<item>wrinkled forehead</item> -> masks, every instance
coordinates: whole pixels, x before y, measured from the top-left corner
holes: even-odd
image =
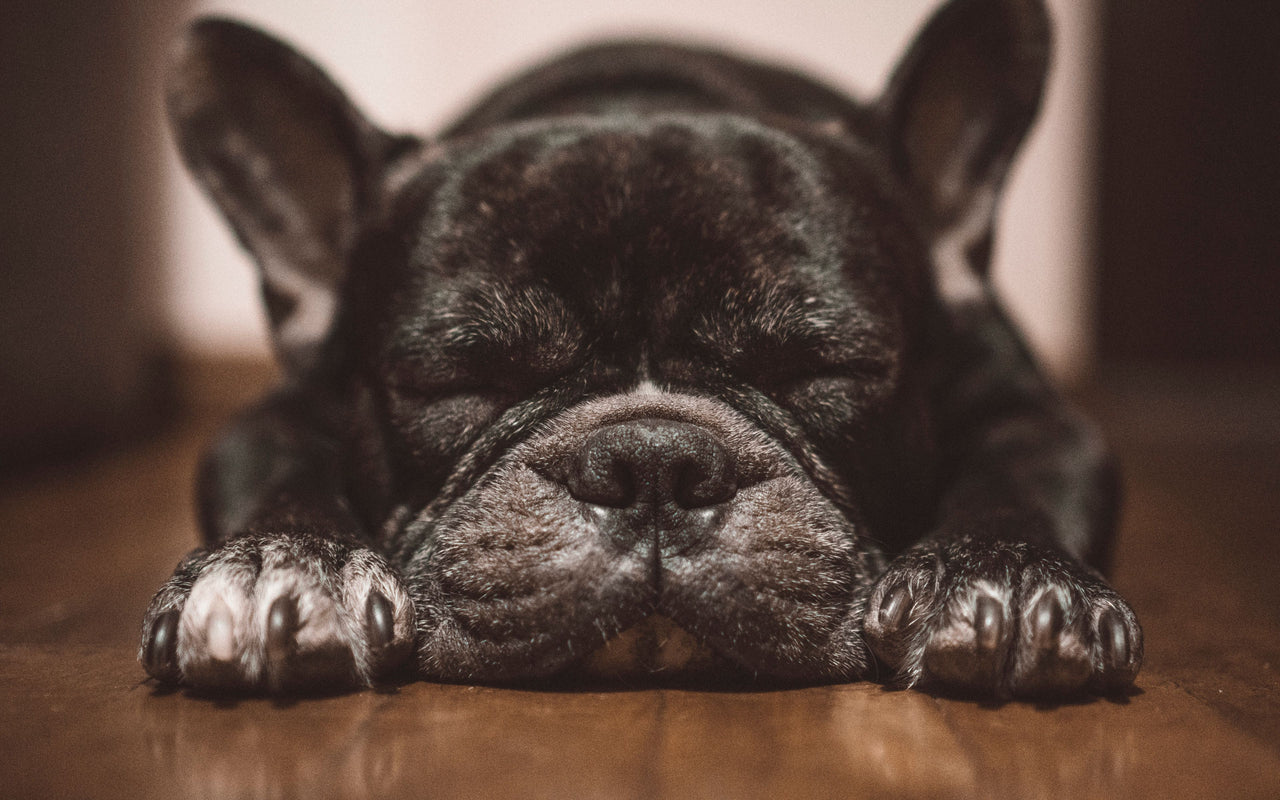
[[[894,312],[903,264],[884,234],[890,225],[880,186],[857,152],[829,145],[826,149],[746,119],[724,116],[598,120],[577,119],[521,125],[469,141],[436,154],[407,193],[415,195],[402,312],[420,316],[420,330],[455,328],[464,316],[481,325],[575,325],[592,331],[595,339],[612,335],[659,345],[673,338],[743,339],[764,326],[794,328],[786,337],[820,329],[828,339],[849,335]]]

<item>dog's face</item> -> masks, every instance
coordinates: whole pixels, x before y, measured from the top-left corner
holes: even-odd
[[[446,607],[433,636],[442,673],[546,674],[656,613],[751,670],[774,674],[848,674],[864,665],[857,624],[871,568],[867,511],[883,507],[886,473],[900,474],[910,403],[907,301],[922,267],[906,226],[856,149],[811,133],[806,140],[741,119],[675,115],[615,123],[550,122],[481,134],[427,153],[393,203],[392,221],[357,250],[346,341],[360,341],[351,374],[364,388],[389,444],[398,546]]]
[[[316,70],[276,42],[230,29],[194,40],[208,52],[187,55],[173,105],[185,153],[260,263],[276,344],[292,373],[346,433],[347,479],[359,515],[404,572],[417,608],[423,672],[441,678],[502,679],[550,675],[571,668],[656,671],[713,663],[778,677],[838,678],[862,674],[868,659],[860,634],[867,591],[880,568],[879,544],[918,537],[931,515],[932,456],[925,400],[928,319],[937,300],[929,277],[939,232],[963,216],[951,185],[926,198],[915,185],[923,168],[944,172],[933,150],[838,123],[821,124],[694,107],[653,113],[556,114],[478,127],[432,142],[390,137],[369,126]]]

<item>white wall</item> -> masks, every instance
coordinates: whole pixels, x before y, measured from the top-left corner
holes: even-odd
[[[728,44],[802,67],[865,97],[876,92],[916,28],[939,3],[931,0],[652,0],[643,4],[605,0],[526,0],[451,2],[436,0],[200,0],[192,13],[225,13],[258,23],[287,39],[322,63],[375,121],[391,129],[431,131],[491,82],[560,47],[603,34],[668,34]],[[1044,359],[1057,375],[1071,379],[1087,368],[1090,352],[1088,279],[1092,254],[1089,197],[1094,162],[1087,146],[1093,116],[1096,0],[1049,0],[1059,28],[1057,61],[1044,113],[1007,194],[995,269],[1001,290]],[[195,352],[263,353],[267,349],[252,267],[171,154],[169,174],[173,205],[168,309],[178,340]]]

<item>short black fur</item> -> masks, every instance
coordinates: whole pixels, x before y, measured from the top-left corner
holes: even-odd
[[[727,671],[775,680],[851,680],[879,671],[896,682],[1000,697],[1124,691],[1142,664],[1141,631],[1131,610],[1102,579],[1115,519],[1115,480],[1109,457],[1094,433],[1048,385],[985,281],[999,189],[1038,104],[1048,53],[1048,20],[1035,0],[951,0],[922,31],[876,104],[862,105],[800,74],[720,52],[662,43],[600,44],[551,61],[501,86],[433,140],[386,134],[368,122],[314,65],[269,36],[229,20],[203,19],[192,26],[171,83],[170,109],[182,154],[259,264],[274,343],[287,373],[282,386],[230,425],[206,458],[200,482],[204,546],[186,559],[146,612],[140,658],[155,679],[207,689],[285,692],[367,685],[397,674],[452,681],[514,681],[566,675]]]

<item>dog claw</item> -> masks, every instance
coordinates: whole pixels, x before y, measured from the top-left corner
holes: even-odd
[[[895,631],[900,628],[907,618],[911,607],[911,599],[905,586],[898,586],[890,591],[880,607],[879,614],[879,622],[887,631]]]
[[[286,657],[294,649],[295,634],[298,628],[298,610],[294,599],[286,595],[277,598],[270,606],[267,617],[266,645],[269,656],[273,661]]]
[[[180,613],[176,608],[161,613],[154,622],[151,629],[144,655],[144,667],[148,673],[162,683],[177,683],[180,678],[176,657],[178,628]]]
[[[379,651],[388,646],[394,638],[394,609],[391,603],[384,595],[377,591],[372,591],[368,597],[366,604],[366,627],[369,644],[372,650]]]
[[[975,606],[974,622],[975,636],[975,643],[980,650],[991,651],[997,647],[1000,641],[1003,630],[1003,610],[1000,602],[996,598],[988,596],[978,597]]]
[[[1098,632],[1104,661],[1111,665],[1119,665],[1127,663],[1130,657],[1129,648],[1129,639],[1125,624],[1119,613],[1113,610],[1107,610],[1101,614],[1098,623]]]
[[[217,599],[209,613],[206,630],[207,644],[208,653],[213,659],[226,662],[234,659],[236,655],[235,621],[231,610],[223,600]]]
[[[1049,592],[1042,596],[1033,607],[1030,617],[1033,647],[1039,652],[1047,653],[1056,649],[1063,629],[1065,613],[1063,606],[1056,594]]]

